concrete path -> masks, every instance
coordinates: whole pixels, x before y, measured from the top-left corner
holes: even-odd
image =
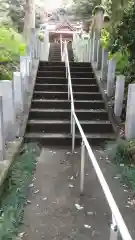
[[[30,192],[27,205],[25,209],[24,218],[24,226],[21,227],[20,231],[25,233],[22,239],[29,240],[39,240],[43,239],[50,240],[91,240],[89,239],[98,240],[109,240],[109,231],[111,216],[109,208],[92,166],[86,159],[85,176],[85,195],[80,198],[79,190],[80,178],[79,180],[80,164],[80,154],[78,149],[74,155],[71,154],[69,149],[62,150],[56,149],[47,149],[43,148],[38,161],[35,175],[33,179],[33,184],[30,185]],[[111,166],[101,150],[95,150],[95,154],[99,160],[99,163],[105,175],[117,202],[126,221],[134,239],[135,239],[135,227],[134,223],[135,215],[134,206],[126,207],[130,193],[124,190],[119,181],[120,180],[112,178],[115,176],[114,167]],[[79,211],[79,206],[81,206]]]

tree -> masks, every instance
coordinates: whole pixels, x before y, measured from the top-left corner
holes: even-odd
[[[28,40],[30,36],[30,32],[31,28],[35,28],[35,1],[33,0],[26,0],[24,8],[25,13],[24,20],[24,25],[23,34],[26,41],[28,41]]]
[[[101,0],[74,0],[74,10],[75,14],[81,17],[86,18],[90,18],[92,16],[92,12],[95,6],[101,4]]]
[[[111,21],[113,21],[113,25],[116,21],[117,22],[122,18],[124,11],[125,7],[129,6],[128,5],[130,1],[131,2],[130,0],[104,0],[104,5],[106,10],[110,16],[111,17]]]

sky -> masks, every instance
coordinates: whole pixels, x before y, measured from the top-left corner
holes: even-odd
[[[52,10],[60,7],[62,2],[62,0],[45,0],[45,5],[47,9],[48,10]]]
[[[62,4],[62,2],[65,2],[65,0],[37,0],[35,1],[39,3],[37,4],[41,4],[40,5],[45,7],[47,11],[49,10],[50,11],[60,7]],[[68,3],[68,4],[72,2],[72,0],[67,0],[66,3]]]

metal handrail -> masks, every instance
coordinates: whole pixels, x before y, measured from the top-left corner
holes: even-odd
[[[60,46],[61,56],[61,60],[62,62],[63,51],[63,47],[62,36],[60,34]]]
[[[82,139],[81,156],[81,171],[80,190],[82,194],[84,190],[84,168],[85,162],[84,157],[85,153],[85,149],[87,150],[89,158],[91,161],[94,168],[97,176],[102,188],[112,214],[112,222],[110,230],[110,240],[118,240],[119,234],[119,232],[123,240],[132,240],[130,234],[117,205],[114,199],[109,187],[101,170],[92,150],[86,137],[78,119],[75,112],[73,94],[71,78],[69,62],[67,46],[67,44],[65,41],[64,46],[64,52],[66,71],[66,75],[68,79],[68,96],[71,100],[71,123],[72,143],[72,151],[74,151],[75,143],[75,124],[76,124],[79,130]]]

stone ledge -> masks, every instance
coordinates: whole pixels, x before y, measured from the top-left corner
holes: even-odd
[[[17,139],[13,142],[8,142],[5,150],[5,160],[0,162],[0,189],[2,185],[7,176],[8,171],[12,164],[15,158],[19,152],[21,146],[23,141],[23,138],[19,138]]]

